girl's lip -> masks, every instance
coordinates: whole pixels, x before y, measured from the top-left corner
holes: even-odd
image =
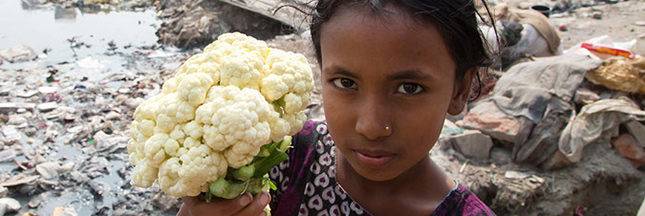
[[[354,150],[354,153],[358,158],[361,163],[367,166],[371,166],[378,167],[386,165],[388,162],[392,160],[395,155],[395,154],[384,152],[377,151],[359,150]]]

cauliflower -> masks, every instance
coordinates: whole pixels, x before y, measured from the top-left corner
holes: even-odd
[[[290,52],[269,48],[266,43],[240,33],[228,33],[220,36],[201,53],[193,56],[182,64],[175,75],[163,84],[161,93],[150,98],[136,108],[130,131],[131,138],[127,146],[130,161],[134,166],[131,182],[136,187],[150,187],[156,182],[164,192],[176,197],[196,196],[204,192],[208,200],[211,195],[231,199],[245,191],[256,192],[270,184],[265,173],[286,158],[285,150],[290,144],[290,136],[298,132],[306,119],[303,111],[309,103],[310,94],[313,89],[313,80],[310,66],[304,56]]]

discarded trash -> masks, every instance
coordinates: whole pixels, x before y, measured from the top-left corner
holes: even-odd
[[[576,53],[584,55],[591,54],[601,59],[606,59],[618,56],[620,56],[628,58],[632,57],[632,50],[636,47],[637,40],[633,39],[629,41],[623,42],[617,42],[613,40],[613,38],[607,35],[596,37],[580,43],[565,51],[565,53]],[[584,48],[582,44],[588,44]]]
[[[46,103],[42,103],[38,105],[38,110],[42,112],[47,112],[56,109],[58,106],[59,105],[55,102],[50,102]]]
[[[583,42],[581,46],[581,47],[598,53],[610,55],[615,56],[619,56],[627,58],[631,58],[630,59],[635,57],[634,53],[633,53],[629,51],[611,47],[600,45],[595,45],[587,42]]]
[[[105,68],[105,62],[101,60],[94,58],[90,57],[86,57],[76,62],[77,65],[83,68],[92,69],[100,69]]]
[[[622,59],[607,59],[604,64],[598,68],[587,73],[585,78],[596,84],[602,85],[610,89],[633,93],[645,94],[645,58],[637,58],[628,60]]]
[[[51,93],[55,93],[56,92],[58,88],[54,87],[50,87],[44,86],[42,88],[41,86],[38,90],[41,94],[46,95]]]
[[[5,182],[1,182],[0,185],[0,186],[5,187],[17,186],[18,185],[27,184],[36,180],[41,177],[37,175],[35,176],[26,176],[23,174],[18,174],[5,180]]]
[[[16,156],[15,151],[12,149],[8,149],[0,151],[0,163],[5,162],[13,161]]]
[[[543,14],[544,16],[549,17],[550,17],[551,12],[551,8],[549,6],[543,5],[535,5],[530,7],[533,10],[535,10]]]
[[[16,212],[21,208],[21,204],[16,200],[12,198],[4,197],[6,198],[0,198],[0,213],[3,213],[1,214],[2,215],[7,212]]]
[[[25,98],[29,98],[33,96],[34,96],[40,92],[35,90],[34,90],[31,90],[22,92],[16,94],[17,97]]]
[[[524,179],[532,176],[531,174],[515,171],[506,171],[504,175],[506,178],[511,179]]]
[[[19,45],[6,49],[0,50],[0,57],[1,57],[8,61],[13,63],[14,62],[26,61],[31,60],[36,57],[36,53],[30,47],[23,45]]]
[[[594,141],[609,130],[613,129],[622,123],[631,120],[636,120],[641,121],[645,120],[645,111],[641,110],[628,99],[623,98],[619,99],[609,99],[601,100],[583,107],[580,112],[563,130],[559,140],[558,149],[555,153],[565,156],[563,163],[572,162],[578,162],[582,158],[583,148]]]
[[[0,198],[2,198],[6,197],[6,196],[8,193],[8,188],[1,186],[0,187]]]
[[[55,177],[58,177],[60,174],[68,171],[71,170],[74,164],[70,162],[63,165],[56,161],[53,161],[49,162],[43,163],[36,165],[36,171],[40,174],[42,178],[47,179],[51,179]]]
[[[53,216],[76,216],[78,215],[76,211],[75,211],[73,207],[69,206],[67,207],[56,207],[52,215]]]
[[[16,127],[12,126],[7,126],[2,129],[2,134],[3,132],[6,141],[12,141],[14,142],[20,139],[21,137],[20,133],[19,132]]]

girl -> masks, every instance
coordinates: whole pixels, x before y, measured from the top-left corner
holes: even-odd
[[[317,58],[322,70],[322,91],[326,122],[307,122],[301,131],[294,137],[293,148],[289,150],[290,158],[271,171],[270,176],[279,188],[274,192],[255,195],[245,194],[235,199],[206,203],[196,198],[184,198],[184,203],[178,215],[264,215],[262,209],[269,203],[274,215],[494,215],[473,193],[450,178],[429,158],[428,153],[439,137],[446,114],[459,114],[468,100],[472,81],[480,67],[489,61],[478,30],[475,8],[471,0],[318,0],[310,27]]]

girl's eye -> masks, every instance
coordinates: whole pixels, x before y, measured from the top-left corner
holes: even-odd
[[[402,83],[397,90],[397,92],[404,94],[413,95],[420,93],[422,90],[423,92],[423,87],[417,84],[409,83]]]
[[[345,78],[338,78],[336,79],[335,79],[331,82],[337,87],[343,89],[352,89],[356,88],[356,83],[353,81],[349,79]]]

